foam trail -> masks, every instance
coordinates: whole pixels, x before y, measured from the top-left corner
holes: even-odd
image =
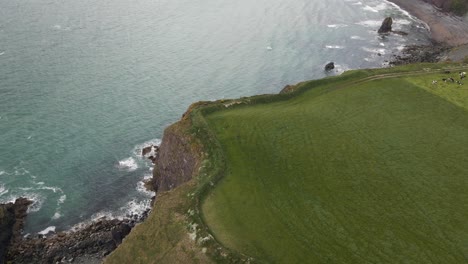
[[[58,219],[63,216],[59,213],[61,212],[56,211],[58,212],[55,212],[55,213],[52,217],[51,219],[54,220]]]
[[[126,170],[131,172],[132,171],[136,171],[134,170],[138,169],[138,165],[135,159],[131,157],[124,159],[118,162],[117,167],[122,170]]]
[[[8,193],[10,191],[7,189],[6,188],[2,183],[0,186],[0,196],[1,196]]]
[[[343,49],[344,47],[345,46],[335,45],[326,45],[325,47],[328,49]]]
[[[376,9],[371,7],[367,5],[363,8],[363,10],[372,12],[377,13],[378,13],[378,9],[377,11]]]
[[[66,195],[62,195],[62,197],[61,195],[58,201],[58,204],[63,204],[65,201],[67,197]]]
[[[339,28],[346,27],[349,25],[343,24],[329,24],[331,25],[327,25],[327,27],[332,28]]]
[[[45,229],[37,233],[42,235],[46,235],[51,232],[53,232],[54,233],[56,229],[56,227],[54,226],[50,226]]]

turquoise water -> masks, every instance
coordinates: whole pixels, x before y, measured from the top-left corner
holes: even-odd
[[[138,155],[142,146],[161,138],[164,127],[176,121],[192,102],[278,92],[284,85],[326,76],[323,67],[329,60],[337,63],[336,75],[347,69],[380,67],[406,44],[427,43],[428,32],[424,25],[387,2],[372,0],[294,0],[225,1],[221,0],[126,0],[74,1],[38,0],[28,1],[10,0],[0,2],[0,202],[10,201],[22,195],[35,200],[27,221],[26,232],[38,232],[50,226],[63,230],[104,215],[123,217],[130,212],[138,212],[147,207],[152,194],[142,191],[141,180],[151,175],[151,165]],[[411,33],[408,37],[394,35],[379,37],[376,32],[383,18],[389,14],[395,18],[396,28]]]

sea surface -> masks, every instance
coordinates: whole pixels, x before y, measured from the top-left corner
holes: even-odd
[[[0,2],[0,202],[7,202],[21,196],[35,200],[27,218],[26,233],[36,233],[45,230],[67,230],[103,216],[122,217],[145,210],[153,193],[144,191],[142,180],[151,176],[151,164],[140,156],[141,147],[159,143],[165,127],[178,120],[191,103],[201,100],[211,100],[279,92],[285,85],[341,73],[345,70],[383,66],[407,44],[424,44],[429,42],[427,26],[388,2],[372,0],[240,0],[236,1],[214,0],[29,0],[9,0]],[[379,36],[376,32],[385,16],[393,16],[396,29],[410,33],[405,37],[399,35]],[[324,64],[333,60],[338,68],[330,74],[323,71]]]

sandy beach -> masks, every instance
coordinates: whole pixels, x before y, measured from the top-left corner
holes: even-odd
[[[430,4],[426,3],[421,0],[389,0],[407,11],[412,15],[425,22],[430,27],[432,40],[451,46],[457,46],[468,43],[468,19],[455,16],[440,11]]]

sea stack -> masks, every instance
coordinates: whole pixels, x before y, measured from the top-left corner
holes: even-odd
[[[378,31],[379,34],[386,33],[388,33],[392,31],[392,27],[393,21],[391,17],[386,17],[388,18],[385,18],[379,30]]]

